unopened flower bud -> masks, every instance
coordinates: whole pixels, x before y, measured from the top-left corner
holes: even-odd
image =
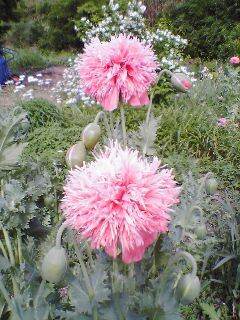
[[[69,148],[68,152],[67,150],[66,158],[66,162],[69,168],[74,168],[75,166],[79,166],[80,168],[83,164],[84,159],[85,161],[86,155],[86,149],[84,143],[81,141]]]
[[[87,149],[92,150],[95,146],[99,140],[101,134],[101,130],[99,125],[95,123],[89,123],[85,128],[82,133],[82,137],[83,141],[84,144]]]
[[[181,73],[173,73],[173,75],[171,77],[171,82],[175,89],[176,89],[182,92],[186,92],[190,89],[192,88],[192,83],[188,77],[185,74]]]
[[[216,179],[214,178],[209,178],[207,179],[206,180],[205,184],[206,192],[210,195],[212,195],[216,192],[218,187],[218,183]]]
[[[55,198],[54,195],[50,194],[48,196],[47,194],[44,198],[44,205],[49,208],[55,207],[54,206],[55,202]]]
[[[52,248],[51,248],[49,252],[46,255],[43,260],[42,267],[42,275],[43,279],[48,281],[52,283],[58,283],[63,277],[67,269],[67,258],[66,253],[64,248],[60,246],[56,246]]]
[[[207,234],[207,229],[205,223],[202,223],[195,228],[195,233],[197,237],[197,239],[201,240],[205,238]]]
[[[196,276],[191,275],[193,274],[187,274],[182,277],[179,281],[176,290],[176,296],[180,303],[184,305],[187,305],[191,303],[199,296],[201,287],[199,278]]]

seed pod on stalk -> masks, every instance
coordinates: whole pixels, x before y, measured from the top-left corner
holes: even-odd
[[[213,177],[209,177],[211,178],[207,178],[205,182],[205,184],[206,192],[210,195],[214,195],[216,192],[218,188],[218,184],[217,180]]]
[[[68,149],[66,156],[66,162],[69,168],[73,169],[75,166],[79,166],[80,168],[83,164],[84,159],[85,161],[86,155],[86,149],[84,143],[81,141],[78,142]]]
[[[171,77],[171,82],[175,89],[176,89],[181,92],[186,92],[190,89],[192,88],[192,83],[188,77],[185,74],[181,73],[173,73]]]
[[[45,256],[42,263],[42,275],[43,279],[48,281],[52,283],[56,283],[60,282],[64,275],[67,269],[67,257],[65,249],[61,246],[54,246],[54,247],[50,249],[48,253]]]
[[[101,133],[101,129],[99,125],[97,123],[93,122],[94,123],[89,123],[84,129],[82,133],[82,136],[83,142],[85,146],[88,150],[92,150],[95,146],[99,140]]]
[[[191,303],[199,296],[201,287],[199,278],[198,277],[193,275],[194,274],[187,274],[182,277],[179,281],[176,290],[176,296],[181,304],[186,305],[187,305]]]
[[[175,263],[180,260],[184,260],[190,264],[192,268],[192,272],[185,275],[181,277],[182,278],[178,281],[177,286],[175,292],[175,296],[178,302],[184,305],[190,304],[191,303],[199,296],[201,288],[200,281],[197,275],[197,265],[196,261],[192,255],[187,252],[183,251],[181,251],[177,253],[169,260],[169,265]]]
[[[52,283],[56,283],[60,282],[66,272],[67,268],[67,255],[65,250],[61,245],[61,240],[63,232],[67,226],[66,222],[64,222],[59,228],[57,233],[56,240],[56,245],[50,249],[48,253],[45,256],[42,263],[42,278]]]
[[[202,223],[195,228],[195,233],[197,237],[197,239],[201,240],[205,238],[207,234],[207,229],[205,224],[204,222]]]

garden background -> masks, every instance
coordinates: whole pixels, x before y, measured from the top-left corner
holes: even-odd
[[[108,41],[113,34],[130,33],[151,44],[159,60],[160,68],[183,73],[192,81],[193,87],[186,93],[179,92],[171,84],[167,75],[158,82],[153,99],[154,117],[152,124],[151,147],[162,162],[173,169],[176,179],[183,187],[183,198],[177,212],[183,218],[175,224],[185,230],[185,237],[173,240],[176,248],[186,249],[196,258],[201,286],[200,296],[191,305],[181,306],[179,315],[173,314],[166,307],[159,319],[182,319],[193,320],[240,319],[240,237],[239,200],[240,176],[239,172],[240,152],[240,63],[230,63],[230,58],[240,56],[240,0],[148,0],[140,2],[123,0],[110,2],[103,0],[0,0],[0,47],[14,49],[14,59],[8,63],[13,76],[0,91],[0,176],[1,180],[0,221],[2,228],[0,235],[0,286],[4,285],[12,302],[8,302],[5,295],[0,294],[0,319],[33,319],[30,310],[34,310],[34,319],[92,319],[87,308],[79,308],[84,299],[70,275],[58,285],[49,284],[38,291],[41,280],[41,264],[44,256],[53,243],[62,219],[59,207],[64,183],[68,170],[65,159],[67,150],[81,139],[84,127],[93,120],[100,107],[79,88],[79,76],[75,67],[75,58],[95,36]],[[136,110],[129,107],[126,116],[126,128],[133,133],[145,118],[146,107]],[[217,193],[199,195],[197,188],[199,181],[210,171],[218,182]],[[200,207],[204,213],[204,230],[195,230],[187,220],[187,212],[191,206]],[[105,275],[102,265],[95,265],[95,279],[100,276],[99,295],[99,305],[104,301]],[[66,236],[64,240],[69,249],[70,268],[73,275],[77,270],[71,240]],[[146,304],[136,302],[133,308],[141,310],[144,315],[153,303],[149,294],[141,298]],[[150,279],[164,264],[164,252],[159,249],[156,259],[156,270],[151,269]],[[112,116],[118,133],[117,123],[121,113],[117,110]],[[105,312],[101,319],[119,319]],[[102,133],[100,144],[104,144],[105,127],[101,125]],[[134,315],[126,319],[154,319],[150,317],[144,318]],[[93,154],[87,153],[87,161],[93,160]]]

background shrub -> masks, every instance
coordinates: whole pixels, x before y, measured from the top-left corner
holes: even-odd
[[[168,14],[171,18],[173,27],[175,31],[189,40],[189,45],[185,51],[193,57],[202,57],[206,59],[212,59],[219,58],[223,59],[240,52],[240,0],[207,0],[203,1],[199,0],[190,0],[181,2],[170,9]]]
[[[14,10],[16,6],[17,2],[17,0],[0,0],[0,45],[3,40],[3,37],[6,31],[9,27],[9,22],[13,19],[15,18]]]
[[[27,113],[30,121],[31,131],[35,130],[37,128],[44,126],[48,126],[53,123],[63,123],[63,117],[57,106],[47,100],[41,99],[32,99],[34,100],[27,101],[22,103],[21,106]]]
[[[10,66],[13,73],[19,73],[27,71],[29,72],[43,69],[49,66],[51,64],[50,63],[49,59],[38,50],[33,48],[29,49],[17,49],[17,53],[15,56],[13,62],[12,60]]]

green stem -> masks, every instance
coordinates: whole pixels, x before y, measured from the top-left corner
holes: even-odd
[[[123,140],[123,144],[125,148],[127,145],[127,135],[126,131],[125,116],[124,109],[123,105],[120,105],[121,121],[122,128]]]
[[[209,172],[203,177],[203,178],[198,191],[198,197],[199,197],[201,193],[205,186],[206,182],[207,179],[213,176],[213,173]]]
[[[191,207],[189,216],[191,217],[192,213],[196,210],[198,210],[200,214],[200,219],[202,224],[203,222],[203,211],[201,207],[196,205],[192,206],[194,207]]]
[[[59,229],[57,233],[56,240],[56,246],[59,247],[61,246],[61,243],[62,235],[64,231],[67,227],[67,225],[68,225],[66,221],[64,222],[63,222]]]
[[[17,233],[17,242],[18,246],[17,244],[18,249],[18,253],[19,263],[21,265],[23,261],[22,256],[22,241],[21,232],[18,228]]]
[[[39,299],[42,294],[44,288],[45,282],[45,280],[42,280],[37,292],[36,296],[34,300],[34,307],[36,308],[38,307]]]
[[[104,111],[100,111],[96,116],[94,122],[95,124],[99,124],[97,123],[101,120],[99,119],[103,119],[105,127],[107,131],[108,137],[110,140],[111,136],[111,130],[110,126],[108,122],[108,119],[105,112]]]
[[[0,248],[2,252],[4,257],[8,260],[9,260],[8,257],[7,253],[3,244],[1,240],[0,241]]]
[[[9,306],[12,306],[11,299],[3,283],[2,279],[0,279],[0,290],[2,293],[2,294]]]
[[[88,242],[86,240],[86,249],[89,259],[91,267],[93,267],[94,263],[92,255],[92,251]]]
[[[78,245],[74,236],[73,237],[73,241],[76,254],[82,271],[85,284],[88,292],[90,302],[91,301],[93,301],[94,297],[94,291],[88,274],[87,269],[83,260],[82,257],[80,250],[79,251]],[[93,308],[93,320],[98,320],[98,315],[97,308],[95,305]]]
[[[109,116],[110,122],[109,120],[111,133],[111,138],[114,139],[114,130],[113,117],[113,113],[111,112],[109,112]]]
[[[113,260],[113,268],[112,285],[113,294],[115,309],[119,320],[125,320],[125,318],[123,314],[121,309],[119,296],[119,292],[117,292],[115,284],[116,284],[116,275],[118,272],[118,268],[117,261],[115,260]]]
[[[150,102],[148,108],[145,122],[146,136],[147,137],[146,140],[145,144],[143,148],[143,155],[145,156],[147,151],[148,143],[148,138],[149,124],[151,112],[153,99],[154,95],[154,90],[151,94],[150,98]]]
[[[166,69],[165,69],[161,71],[160,72],[158,75],[157,83],[159,81],[161,77],[165,74],[171,77],[173,74],[170,70]]]
[[[179,251],[181,252],[177,252],[172,258],[171,257],[168,263],[168,267],[182,259],[183,259],[188,262],[189,262],[192,268],[192,273],[191,271],[192,276],[196,276],[197,272],[197,265],[196,261],[192,255],[185,251]]]
[[[11,265],[14,266],[15,264],[15,260],[12,247],[8,232],[7,231],[3,226],[2,228],[5,240],[6,245],[8,252]]]
[[[20,292],[19,291],[18,285],[14,277],[15,276],[11,276],[11,277],[13,288],[14,295],[15,297],[19,295]]]

